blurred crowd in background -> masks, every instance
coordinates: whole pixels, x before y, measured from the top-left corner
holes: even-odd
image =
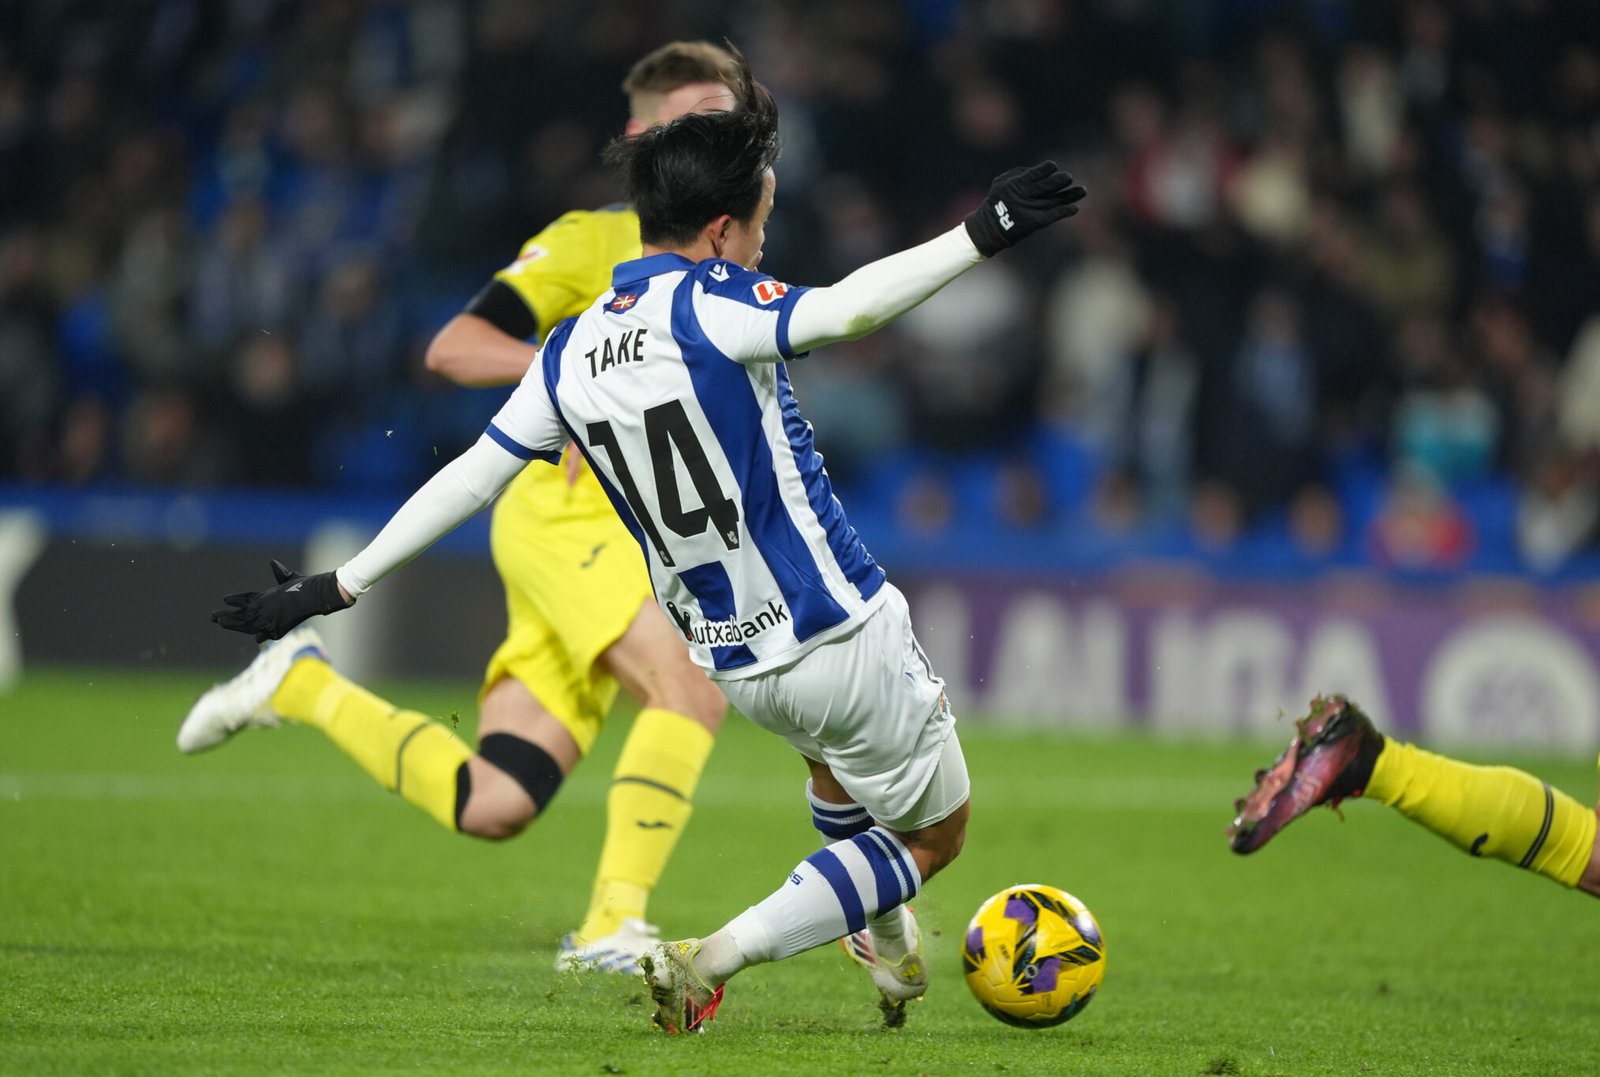
[[[1590,0],[828,0],[720,4],[705,0],[39,0],[0,7],[0,481],[93,487],[123,483],[407,491],[477,436],[503,394],[454,389],[423,370],[426,341],[536,231],[562,212],[616,199],[598,150],[626,119],[620,81],[633,60],[671,38],[733,38],[780,100],[786,146],[763,270],[813,285],[954,225],[1004,168],[1052,156],[1092,191],[1079,217],[965,277],[890,331],[794,367],[795,387],[849,505],[879,506],[919,534],[969,527],[1224,551],[1264,537],[1304,562],[1553,569],[1595,548],[1600,523],[1600,7]]]

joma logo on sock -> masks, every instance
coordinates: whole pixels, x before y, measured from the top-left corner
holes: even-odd
[[[695,622],[687,611],[680,610],[675,604],[667,602],[668,612],[688,641],[710,647],[738,645],[779,624],[786,623],[791,619],[784,603],[770,600],[756,616],[740,620],[732,617],[725,621],[705,621]]]

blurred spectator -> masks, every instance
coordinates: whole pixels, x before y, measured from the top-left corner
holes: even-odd
[[[839,475],[889,497],[916,527],[936,529],[975,506],[1018,528],[1072,527],[1086,515],[1126,528],[1187,519],[1203,548],[1230,549],[1249,529],[1283,530],[1311,558],[1350,552],[1345,520],[1366,520],[1375,483],[1390,493],[1363,553],[1399,563],[1450,564],[1493,542],[1513,556],[1506,526],[1474,527],[1475,491],[1522,503],[1519,546],[1530,561],[1549,566],[1589,547],[1600,378],[1600,24],[1589,4],[1352,0],[1311,5],[1040,0],[907,5],[885,0],[823,0],[808,6],[417,0],[173,2],[0,6],[0,479],[78,482],[414,482],[485,416],[477,398],[414,383],[410,354],[522,240],[563,211],[616,197],[596,151],[624,120],[616,86],[633,57],[671,36],[734,37],[780,96],[787,146],[764,267],[787,279],[819,284],[956,222],[998,170],[1049,156],[1067,162],[1092,192],[1075,222],[969,276],[875,343],[795,374]],[[1101,471],[1062,483],[1073,463],[1020,452],[1043,429]],[[292,428],[294,446],[279,459],[259,431]],[[1340,477],[1387,456],[1388,476]]]
[[[206,365],[189,332],[182,313],[193,277],[185,220],[174,210],[154,207],[139,215],[130,227],[111,279],[108,297],[118,353],[142,382],[195,382],[206,376]]]
[[[394,383],[402,371],[402,327],[397,297],[386,285],[376,261],[364,253],[352,252],[334,264],[316,290],[316,301],[305,324],[302,351],[302,378],[309,391],[324,396],[345,396],[352,405],[378,394],[378,390]]]
[[[323,415],[301,385],[294,341],[286,334],[260,331],[243,335],[228,362],[227,422],[238,448],[234,471],[236,478],[253,485],[304,486],[312,477],[309,453]]]
[[[893,459],[910,437],[910,421],[895,365],[894,334],[880,333],[851,343],[832,346],[832,362],[795,364],[790,373],[796,396],[818,429],[817,442],[823,451],[830,477],[847,483],[873,471],[882,464]]]
[[[1111,436],[1105,450],[1106,478],[1100,494],[1100,514],[1121,528],[1140,522],[1170,523],[1182,518],[1188,504],[1191,462],[1193,455],[1193,414],[1197,398],[1199,362],[1183,338],[1178,312],[1170,299],[1163,298],[1152,304],[1143,337],[1119,363],[1109,392],[1103,397],[1104,417]]]
[[[44,194],[37,181],[36,169],[40,151],[40,126],[33,84],[26,71],[11,66],[0,50],[0,228],[5,228],[29,214],[35,213]]]
[[[1025,459],[1014,457],[1005,461],[999,470],[997,495],[995,508],[1001,525],[1015,530],[1024,531],[1038,530],[1049,522],[1053,509],[1045,483],[1037,468]]]
[[[900,489],[895,507],[898,525],[914,534],[925,535],[941,532],[950,525],[956,511],[953,495],[948,483],[938,476],[925,472],[916,476]]]
[[[59,385],[53,343],[56,310],[42,275],[43,246],[36,230],[22,226],[0,235],[0,462],[4,470],[39,478]]]
[[[1362,245],[1363,285],[1381,310],[1394,322],[1413,314],[1445,313],[1455,288],[1456,265],[1446,236],[1433,222],[1422,192],[1408,183],[1390,183],[1381,194],[1377,218],[1369,224]]]
[[[216,482],[225,472],[222,446],[214,429],[208,425],[197,400],[190,391],[171,385],[145,389],[132,402],[124,420],[120,457],[128,477],[138,482],[156,484],[208,485]]]
[[[1384,175],[1389,169],[1401,134],[1405,103],[1401,79],[1394,61],[1371,43],[1357,41],[1344,51],[1339,64],[1336,86],[1342,138],[1353,176],[1359,181],[1371,181]]]
[[[1534,569],[1546,571],[1560,567],[1577,551],[1593,543],[1600,531],[1600,458],[1593,453],[1583,454],[1564,448],[1553,451],[1539,463],[1518,504],[1516,527],[1518,546],[1525,561]]]
[[[106,478],[114,465],[114,453],[116,433],[110,409],[102,398],[92,395],[84,395],[72,400],[66,408],[62,420],[57,466],[53,477],[69,485],[78,486],[88,485]]]
[[[280,131],[282,138],[281,172],[274,179],[275,209],[284,236],[300,257],[312,257],[332,246],[366,237],[363,215],[369,208],[360,179],[354,148],[353,120],[333,85],[302,83],[294,91],[285,105]]]
[[[1115,231],[1105,208],[1086,206],[1074,223],[1073,239],[1082,253],[1053,286],[1047,302],[1047,338],[1051,357],[1042,412],[1048,417],[1081,426],[1094,440],[1104,441],[1117,435],[1111,427],[1123,418],[1111,396],[1119,391],[1119,364],[1147,333],[1151,315],[1148,291],[1136,268],[1132,246]]]
[[[1397,363],[1405,383],[1394,412],[1392,436],[1395,460],[1405,474],[1424,475],[1437,484],[1457,482],[1483,477],[1494,463],[1500,437],[1500,417],[1482,384],[1474,376],[1452,340],[1446,323],[1439,317],[1415,315],[1403,323],[1397,342]]]
[[[1223,392],[1227,419],[1216,439],[1213,477],[1222,480],[1238,494],[1247,521],[1273,505],[1284,505],[1317,475],[1320,464],[1318,441],[1318,375],[1315,358],[1305,339],[1302,308],[1292,294],[1281,288],[1268,285],[1251,299],[1245,334],[1227,372]]]
[[[1586,452],[1600,451],[1600,313],[1586,321],[1578,335],[1566,360],[1558,391],[1558,413],[1559,433],[1565,444]]]
[[[1286,248],[1303,240],[1310,224],[1309,210],[1311,198],[1306,147],[1299,139],[1282,131],[1268,133],[1243,163],[1229,193],[1233,210],[1246,231],[1258,240]]]
[[[1389,406],[1397,377],[1386,356],[1386,330],[1380,315],[1362,288],[1359,243],[1345,212],[1329,199],[1316,201],[1310,217],[1304,281],[1300,290],[1306,317],[1306,337],[1317,361],[1322,432],[1332,452],[1382,440],[1385,409]]]
[[[1514,476],[1528,478],[1551,445],[1556,432],[1556,360],[1533,338],[1528,321],[1517,305],[1499,294],[1481,296],[1469,312],[1468,322],[1475,362],[1484,373],[1489,393],[1499,412],[1500,441],[1499,464]]]
[[[256,194],[240,194],[227,205],[215,229],[204,239],[194,261],[194,274],[189,311],[191,331],[197,343],[212,353],[221,351],[243,332],[275,329],[285,326],[301,301],[295,264],[283,241],[271,234],[266,203]]]
[[[1227,483],[1213,479],[1207,479],[1196,484],[1190,503],[1189,520],[1197,544],[1202,551],[1215,553],[1227,550],[1238,540],[1245,524],[1245,510],[1237,490]]]
[[[900,320],[899,326],[915,357],[906,370],[916,437],[935,450],[951,454],[1014,444],[1024,432],[1032,407],[1038,369],[1028,336],[1031,321],[1028,298],[1014,268],[1003,260],[996,260],[956,279],[950,286]]]
[[[1311,559],[1323,559],[1332,555],[1340,549],[1344,540],[1344,513],[1340,502],[1329,488],[1319,483],[1311,483],[1297,491],[1289,505],[1288,519],[1290,538],[1295,549],[1301,556]]]
[[[1169,127],[1147,87],[1131,87],[1121,100],[1119,120],[1125,128],[1123,137],[1135,142],[1125,180],[1127,204],[1136,217],[1146,223],[1181,230],[1200,229],[1212,223],[1222,208],[1227,188],[1239,167],[1239,156],[1216,112],[1217,72],[1204,66],[1189,70],[1189,86],[1184,88],[1183,105]]]
[[[1413,570],[1445,570],[1462,567],[1474,552],[1476,537],[1471,522],[1443,488],[1428,475],[1401,470],[1393,477],[1378,515],[1373,520],[1367,537],[1370,550],[1378,564]]]

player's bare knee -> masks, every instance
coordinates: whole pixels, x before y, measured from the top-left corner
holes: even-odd
[[[967,806],[965,802],[946,819],[929,827],[901,836],[916,862],[925,882],[958,858],[964,846],[968,813]]]
[[[503,797],[488,803],[474,802],[469,804],[458,821],[460,832],[491,841],[502,841],[520,835],[538,814],[531,801],[525,797]]]
[[[935,864],[932,872],[940,871],[958,858],[964,847],[969,816],[969,805],[964,801],[955,811],[927,831],[934,840]]]
[[[910,842],[908,848],[918,868],[924,883],[931,879],[956,859],[960,852],[960,843],[946,840]]]
[[[523,788],[505,771],[480,755],[468,761],[457,777],[456,828],[461,833],[491,841],[504,840],[519,835],[538,814],[537,806]]]
[[[964,828],[944,838],[934,847],[935,859],[930,875],[942,870],[958,858],[964,848],[965,832]]]
[[[963,819],[961,826],[953,835],[950,841],[948,858],[946,864],[950,863],[959,857],[964,848],[966,833],[965,819]]]

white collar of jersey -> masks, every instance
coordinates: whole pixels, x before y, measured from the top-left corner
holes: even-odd
[[[613,288],[620,290],[627,284],[671,272],[691,270],[698,264],[680,254],[669,252],[662,253],[620,263],[613,268]]]

